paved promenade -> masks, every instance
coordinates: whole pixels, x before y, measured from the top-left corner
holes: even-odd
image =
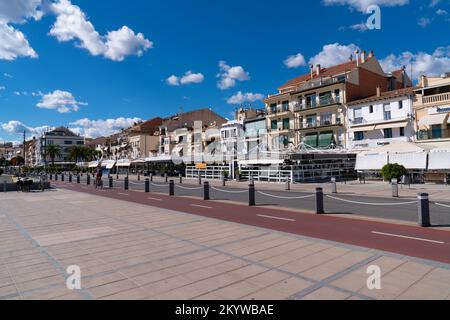
[[[450,265],[407,257],[360,247],[352,246],[194,215],[68,190],[59,189],[54,191],[27,194],[15,193],[0,194],[0,298],[5,299],[450,299]],[[78,264],[82,274],[82,291],[70,291],[65,287],[66,267]],[[369,290],[366,285],[367,277],[366,270],[369,265],[378,265],[382,271],[382,290]]]

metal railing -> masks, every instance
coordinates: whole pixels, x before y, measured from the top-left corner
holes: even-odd
[[[443,102],[450,102],[450,93],[442,93],[444,94],[439,94],[430,96],[426,96],[422,98],[423,102],[423,104],[429,104]]]

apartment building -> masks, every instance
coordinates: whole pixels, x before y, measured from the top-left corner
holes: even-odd
[[[414,102],[414,110],[417,121],[417,142],[422,143],[435,143],[450,142],[450,73],[446,73],[439,77],[432,77],[422,76],[419,85],[415,89],[416,99]]]
[[[414,141],[415,130],[413,106],[414,96],[413,87],[384,92],[377,88],[377,94],[368,98],[347,103],[348,111],[348,133],[349,149],[354,151],[365,150],[391,144],[397,142],[410,142]]]
[[[384,72],[379,62],[371,51],[367,56],[365,50],[360,54],[357,50],[355,59],[352,55],[346,63],[324,68],[319,65],[311,66],[309,74],[305,74],[291,80],[278,88],[278,94],[272,95],[265,99],[267,114],[267,125],[269,129],[269,148],[273,150],[277,149],[295,151],[305,148],[314,149],[323,149],[348,146],[346,127],[347,112],[346,103],[375,95],[377,86],[383,92],[402,86],[402,82],[408,80],[399,76],[399,71],[388,75]]]
[[[35,150],[35,159],[37,166],[42,166],[50,163],[50,159],[46,155],[46,147],[50,145],[57,145],[60,149],[60,156],[55,158],[55,165],[61,166],[74,164],[74,162],[69,159],[71,149],[76,146],[84,146],[84,138],[74,133],[67,128],[63,127],[59,127],[51,131],[44,133],[41,137],[37,139]]]

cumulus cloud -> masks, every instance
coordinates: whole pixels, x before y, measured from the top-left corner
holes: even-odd
[[[142,119],[138,118],[126,118],[120,117],[122,118],[102,120],[104,119],[96,120],[91,120],[86,118],[78,120],[70,124],[70,129],[74,132],[82,136],[90,138],[96,138],[102,136],[108,136],[130,127],[137,123],[142,122]]]
[[[352,25],[351,24],[350,29],[355,30],[360,32],[364,32],[368,30],[367,24],[363,22],[360,22],[362,23]]]
[[[341,45],[338,43],[331,44],[325,45],[320,53],[310,59],[309,62],[310,64],[315,65],[319,64],[323,67],[327,67],[335,65],[346,62],[349,58],[355,51],[360,48],[354,44],[346,45]]]
[[[448,13],[447,11],[442,9],[438,9],[436,12],[437,15],[442,16],[447,15]]]
[[[450,46],[445,47],[439,47],[432,53],[421,52],[413,53],[408,51],[398,54],[399,55],[392,54],[381,60],[380,62],[385,71],[391,71],[399,69],[403,66],[407,66],[409,71],[409,66],[412,66],[415,73],[424,74],[432,76],[439,76],[443,73],[450,71]]]
[[[430,24],[431,24],[431,20],[429,18],[423,17],[419,19],[418,22],[417,22],[420,27],[424,28]]]
[[[16,59],[20,57],[24,57],[37,58],[38,56],[34,49],[30,45],[26,37],[22,32],[7,24],[0,22],[0,59],[11,61]]]
[[[284,63],[286,67],[291,68],[295,68],[306,65],[306,62],[304,57],[303,54],[299,53],[298,54],[289,56],[288,58],[284,60]]]
[[[255,102],[255,101],[264,99],[265,96],[263,94],[255,93],[242,93],[240,90],[238,93],[230,97],[227,101],[228,104],[235,104],[237,105],[242,104],[246,102]]]
[[[9,134],[16,135],[25,133],[30,134],[38,136],[47,131],[52,129],[53,128],[49,126],[31,127],[26,125],[21,122],[16,120],[13,120],[6,123],[2,123],[1,126],[2,129]]]
[[[101,55],[114,61],[123,61],[127,56],[134,55],[141,56],[147,50],[153,47],[153,43],[145,38],[142,33],[136,33],[128,27],[124,26],[118,30],[109,32],[106,36],[101,36],[96,30],[93,24],[87,18],[85,13],[78,6],[74,5],[68,0],[61,0],[51,5],[51,11],[58,17],[50,30],[50,34],[56,37],[59,42],[79,41],[76,45],[87,50],[91,54],[95,56]]]
[[[40,20],[43,15],[43,11],[41,10],[42,0],[0,0],[0,22],[7,23],[24,23],[27,19],[32,18],[36,20]]]
[[[203,82],[205,77],[202,73],[194,73],[191,71],[187,71],[184,76],[179,77],[174,75],[171,76],[166,80],[167,84],[174,86],[184,85],[191,84],[198,84]]]
[[[79,106],[86,105],[88,103],[78,102],[70,92],[58,90],[55,90],[54,92],[42,95],[42,99],[37,105],[37,107],[44,109],[56,110],[60,113],[66,113],[79,110]]]
[[[409,0],[322,0],[323,4],[328,6],[335,5],[349,6],[351,9],[355,9],[362,12],[365,12],[369,6],[374,5],[390,7],[407,5],[409,2]]]
[[[230,67],[232,66],[227,65],[225,61],[220,61],[219,63],[220,73],[216,76],[220,79],[218,83],[218,89],[225,90],[231,88],[235,86],[237,81],[246,81],[250,80],[250,76],[248,72],[246,72],[242,66],[236,66]]]

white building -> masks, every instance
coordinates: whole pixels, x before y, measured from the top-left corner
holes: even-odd
[[[381,146],[387,145],[398,142],[410,142],[414,141],[415,136],[413,104],[414,94],[412,88],[401,89],[382,93],[378,90],[377,95],[364,99],[348,103],[348,133],[349,149],[357,151],[360,150],[369,150]]]

